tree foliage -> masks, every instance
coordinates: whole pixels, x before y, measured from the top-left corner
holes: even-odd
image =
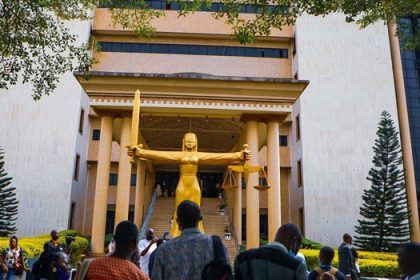
[[[15,188],[10,186],[12,179],[5,171],[4,166],[5,165],[4,158],[4,152],[0,148],[0,237],[10,236],[12,234],[16,232],[15,222],[18,211],[18,202],[16,199],[16,195]]]
[[[206,0],[167,0],[167,4],[176,3],[180,6],[179,15],[184,16],[197,11],[209,9],[213,2],[219,2],[225,5],[213,13],[214,17],[223,20],[232,27],[234,37],[242,43],[254,42],[258,36],[269,36],[274,28],[280,30],[285,26],[294,24],[297,18],[304,14],[319,16],[324,16],[331,13],[340,12],[344,13],[347,22],[356,22],[362,28],[377,22],[395,22],[397,18],[407,17],[420,12],[420,0],[385,0],[377,1],[355,0],[275,0],[271,1],[263,0],[222,0],[218,1]],[[164,11],[152,10],[147,0],[102,0],[101,4],[111,9],[115,23],[120,23],[123,27],[132,29],[140,36],[150,36],[154,29],[151,23],[152,19],[164,15]],[[243,17],[240,12],[242,6],[251,6],[256,12],[254,17]],[[418,40],[420,33],[416,33],[411,37],[407,38],[406,45],[412,47],[420,46],[413,43]]]
[[[364,203],[360,209],[360,213],[363,219],[358,221],[359,225],[356,228],[355,242],[360,248],[375,251],[394,251],[401,243],[409,241],[410,235],[409,218],[405,185],[404,175],[402,167],[402,158],[398,132],[396,130],[390,114],[384,110],[378,126],[377,137],[373,148],[374,152],[374,157],[372,162],[374,166],[370,169],[368,179],[372,186],[364,191],[363,199]]]
[[[92,63],[88,44],[76,45],[77,34],[71,34],[69,29],[65,27],[63,20],[89,19],[89,10],[96,4],[96,0],[0,0],[0,89],[7,89],[18,82],[29,83],[33,84],[33,98],[38,100],[41,96],[50,94],[56,87],[60,77],[66,72],[76,70],[87,73]]]

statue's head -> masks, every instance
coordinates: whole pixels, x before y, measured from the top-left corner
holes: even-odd
[[[193,151],[197,151],[197,136],[193,133],[187,133],[184,135],[183,142],[183,150]]]

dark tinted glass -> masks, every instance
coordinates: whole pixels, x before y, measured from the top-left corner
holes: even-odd
[[[288,49],[264,48],[247,47],[225,46],[194,45],[168,44],[157,44],[135,43],[100,42],[100,49],[104,52],[120,52],[143,53],[162,53],[175,54],[198,55],[236,56],[256,57],[279,58],[288,58]]]

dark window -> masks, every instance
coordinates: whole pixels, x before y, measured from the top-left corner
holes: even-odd
[[[266,240],[267,242],[268,236],[268,215],[266,214],[260,214],[260,239]],[[242,213],[242,240],[245,241],[246,241],[246,211],[247,210],[243,209]]]
[[[180,10],[180,4],[175,2],[169,2],[162,0],[145,0],[147,7],[152,9],[159,10],[165,9],[168,10]],[[112,7],[107,1],[99,1],[99,8],[109,8],[113,7],[118,8],[127,8],[131,7],[136,6],[136,1],[132,1],[133,3],[129,1],[114,1],[118,4],[113,3]],[[262,8],[256,5],[247,4],[243,5],[235,5],[234,8],[239,7],[240,13],[261,13]],[[199,11],[208,12],[213,12],[222,11],[226,10],[224,3],[213,3],[210,8],[206,5],[202,5]],[[271,5],[267,5],[266,13],[267,12],[278,14],[287,14],[288,10],[286,6]]]
[[[100,139],[100,129],[93,129],[92,134],[92,140],[97,141],[101,140]]]
[[[298,187],[301,187],[303,185],[302,174],[302,167],[301,160],[298,160],[297,163],[297,173]]]
[[[132,222],[134,222],[134,211],[132,210],[130,210],[128,214],[128,220]]]
[[[106,228],[105,233],[107,234],[111,234],[114,232],[115,218],[115,205],[109,205],[108,207],[110,208],[109,206],[114,206],[114,209],[109,209],[107,210],[106,223]]]
[[[109,179],[109,185],[117,185],[118,183],[118,174],[112,173],[111,172]]]
[[[85,113],[84,109],[81,109],[80,117],[79,122],[79,133],[81,134],[83,133],[84,123],[84,113]]]
[[[266,214],[260,214],[260,239],[267,240],[268,240],[268,215]]]
[[[195,45],[165,44],[128,43],[106,42],[100,42],[100,49],[104,52],[119,52],[142,53],[160,53],[173,54],[196,55],[207,55],[230,56],[260,57],[273,58],[288,58],[288,49],[264,48],[247,47],[225,46]]]
[[[80,163],[80,155],[77,154],[76,157],[74,171],[74,180],[78,181],[79,177]]]
[[[299,116],[300,115],[296,116],[295,120],[296,130],[296,142],[300,140],[300,120]]]
[[[300,230],[303,236],[304,234],[305,236],[305,227],[304,210],[303,208],[299,208],[299,224]]]
[[[137,178],[136,174],[131,174],[130,185],[131,186],[136,186],[136,182]]]
[[[68,229],[74,229],[74,220],[76,204],[75,202],[72,202],[71,205],[69,221],[68,225]]]
[[[287,147],[288,145],[288,136],[286,135],[280,135],[279,139],[280,145],[280,146]]]

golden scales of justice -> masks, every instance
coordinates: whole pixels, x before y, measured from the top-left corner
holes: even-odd
[[[235,189],[239,187],[232,172],[244,173],[245,182],[248,182],[248,178],[250,173],[254,173],[258,172],[259,174],[258,181],[258,185],[252,187],[260,191],[265,191],[270,188],[267,177],[264,167],[260,166],[250,166],[248,161],[244,161],[244,165],[229,165],[223,181],[222,188],[226,190]],[[248,146],[246,143],[243,147],[247,150]]]

